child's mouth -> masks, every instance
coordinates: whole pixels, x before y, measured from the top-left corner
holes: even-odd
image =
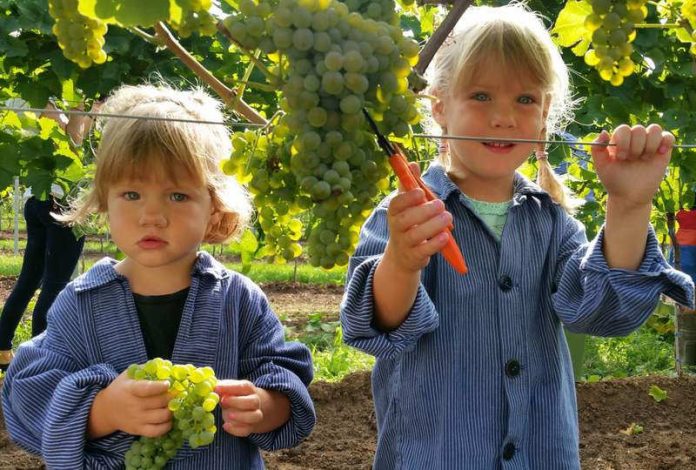
[[[515,144],[507,142],[483,142],[483,145],[487,147],[491,151],[498,153],[506,153],[510,151],[515,145]]]

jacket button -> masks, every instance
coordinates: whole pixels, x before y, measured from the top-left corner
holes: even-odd
[[[504,460],[508,461],[508,460],[512,459],[516,451],[514,444],[510,442],[508,442],[504,447],[502,456]]]
[[[521,368],[520,364],[517,360],[513,359],[511,359],[506,363],[505,368],[505,372],[508,377],[515,377],[519,375],[521,370]]]
[[[505,275],[503,275],[498,279],[498,283],[501,290],[505,291],[509,291],[513,286],[512,280],[509,276]]]

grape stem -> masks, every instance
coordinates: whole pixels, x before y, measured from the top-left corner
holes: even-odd
[[[425,71],[442,44],[448,36],[466,9],[472,4],[472,0],[462,0],[454,3],[448,14],[430,38],[419,54],[419,61],[415,68],[416,72],[422,75]]]
[[[259,69],[271,83],[282,83],[282,79],[278,76],[270,71],[260,59],[251,51],[243,46],[231,35],[230,31],[226,28],[222,22],[218,22],[217,27],[219,31],[239,48]]]
[[[637,29],[673,29],[682,28],[683,25],[676,23],[666,23],[662,24],[658,23],[640,23],[633,26]]]
[[[137,27],[134,26],[127,28],[130,32],[144,40],[154,45],[159,46],[165,46],[164,42],[158,36],[152,35]]]
[[[166,47],[200,78],[212,88],[223,100],[227,106],[234,104],[232,109],[254,123],[261,124],[266,124],[266,120],[261,115],[242,100],[235,101],[237,93],[225,85],[199,62],[178,42],[167,28],[162,22],[157,22],[154,27],[158,38],[162,40]]]

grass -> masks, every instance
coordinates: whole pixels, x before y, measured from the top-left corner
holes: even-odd
[[[644,325],[633,333],[625,337],[611,338],[588,337],[585,343],[584,376],[589,382],[600,378],[606,379],[645,375],[671,375],[675,373],[674,341],[673,336],[660,334],[651,329],[649,325]]]

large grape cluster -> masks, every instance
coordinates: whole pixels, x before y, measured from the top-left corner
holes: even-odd
[[[396,24],[398,21],[398,16],[396,13],[395,4],[395,0],[339,0],[348,7],[351,12],[357,12],[368,18],[379,21],[383,21],[392,24]]]
[[[592,13],[585,18],[585,26],[592,34],[592,48],[585,53],[585,63],[597,69],[602,79],[608,81],[615,86],[619,86],[624,82],[624,78],[632,74],[635,69],[635,64],[631,58],[633,51],[632,43],[636,35],[635,24],[643,21],[647,15],[647,0],[588,0],[592,7]]]
[[[333,0],[240,0],[239,5],[240,14],[228,17],[224,23],[234,40],[247,50],[260,49],[273,61],[271,70],[282,93],[280,104],[282,115],[273,123],[271,133],[238,132],[233,138],[234,154],[224,169],[248,182],[259,211],[259,222],[266,237],[264,254],[275,255],[277,260],[295,258],[303,251],[297,241],[303,235],[304,225],[299,213],[309,209],[308,255],[310,263],[327,268],[346,264],[358,238],[358,231],[372,207],[374,197],[388,186],[386,157],[375,143],[375,137],[366,126],[363,109],[367,109],[388,135],[405,136],[420,117],[415,105],[416,97],[409,88],[409,75],[418,58],[418,44],[404,37],[400,28],[351,12],[346,4]]]
[[[217,31],[217,20],[209,11],[212,5],[212,0],[177,0],[177,4],[183,9],[180,21],[171,21],[170,23],[173,29],[183,38],[187,38],[194,32],[207,36],[213,36]]]
[[[212,443],[217,430],[213,411],[219,402],[219,396],[213,391],[217,382],[213,369],[209,367],[197,368],[190,364],[185,365],[173,364],[167,360],[156,358],[141,365],[134,364],[129,367],[127,372],[129,377],[136,380],[169,380],[169,392],[172,397],[168,406],[173,415],[173,427],[166,435],[156,438],[141,437],[133,443],[125,456],[126,470],[162,469],[166,464],[187,441],[192,449]]]
[[[104,22],[86,17],[80,14],[77,8],[78,0],[49,0],[48,5],[50,14],[54,20],[52,31],[57,38],[59,46],[66,58],[76,63],[82,68],[89,68],[93,63],[102,65],[107,59],[107,55],[103,49],[105,41],[104,36],[107,31],[107,26]]]

